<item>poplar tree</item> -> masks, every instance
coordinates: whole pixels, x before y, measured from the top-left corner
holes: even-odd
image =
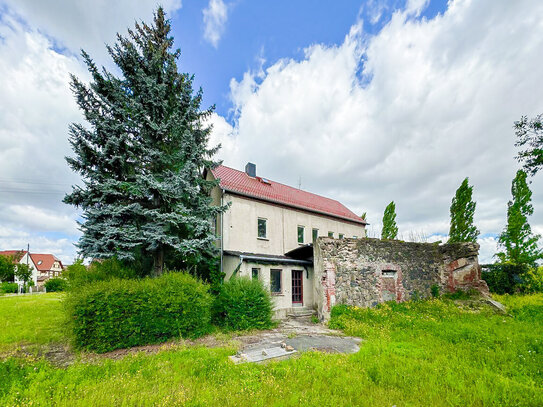
[[[178,72],[179,49],[173,50],[174,41],[163,9],[159,7],[154,16],[153,24],[137,23],[127,36],[117,35],[117,42],[106,49],[121,73],[119,77],[104,68],[99,69],[87,52],[81,52],[92,78],[88,85],[71,75],[71,88],[89,126],[75,123],[70,126],[70,143],[76,156],[67,158],[68,165],[82,176],[83,187],[75,186],[70,194],[65,196],[64,202],[83,209],[83,221],[80,225],[83,234],[78,244],[79,253],[85,257],[102,259],[115,256],[121,261],[134,261],[137,257],[152,258],[154,273],[159,274],[163,272],[165,256],[170,255],[188,259],[213,250],[214,235],[211,231],[211,219],[226,208],[212,205],[209,191],[219,182],[205,180],[202,176],[204,168],[213,168],[220,163],[211,159],[219,147],[207,148],[210,130],[204,123],[214,109],[200,110],[203,90],[193,91],[193,75]]]
[[[396,239],[398,234],[398,228],[396,224],[395,204],[393,200],[386,208],[384,212],[383,221],[383,226],[381,235],[381,239],[385,239],[390,240]]]
[[[527,217],[533,215],[533,207],[531,203],[532,193],[527,184],[527,173],[520,169],[513,180],[511,189],[512,195],[512,200],[508,202],[507,217],[507,225],[499,237],[498,241],[499,245],[505,250],[496,254],[500,262],[521,266],[525,265],[531,267],[535,266],[536,261],[542,258],[542,251],[538,248],[538,243],[540,236],[533,234]]]
[[[451,219],[448,243],[457,242],[476,242],[480,231],[474,226],[473,221],[476,204],[472,199],[473,186],[470,186],[468,178],[465,178],[453,197],[450,209],[450,215]]]

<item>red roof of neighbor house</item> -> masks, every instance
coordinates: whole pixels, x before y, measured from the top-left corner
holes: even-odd
[[[220,185],[224,190],[262,200],[281,204],[347,220],[362,224],[367,224],[364,220],[355,214],[338,201],[295,188],[260,177],[250,177],[245,172],[221,165],[212,170],[214,177],[220,179]]]
[[[61,268],[63,268],[62,262],[55,256],[51,254],[40,254],[30,253],[31,259],[36,266],[39,271],[50,271],[55,261],[59,261]],[[28,252],[25,250],[8,250],[4,251],[0,251],[0,255],[7,256],[14,256],[19,255],[18,258],[15,258],[15,262],[17,262]]]
[[[61,268],[63,268],[61,261],[52,254],[39,254],[31,253],[30,256],[32,260],[36,266],[39,271],[50,271],[55,261],[59,261]]]
[[[17,262],[26,254],[26,250],[6,250],[4,251],[0,251],[0,255],[8,257],[15,256],[17,256],[18,257],[14,259],[16,263]]]

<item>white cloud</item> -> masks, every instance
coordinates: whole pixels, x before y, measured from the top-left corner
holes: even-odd
[[[469,175],[477,203],[476,222],[483,235],[495,235],[503,229],[511,182],[516,170],[513,124],[523,114],[531,116],[543,111],[543,83],[540,79],[540,67],[543,62],[543,3],[537,1],[505,2],[457,0],[450,2],[448,11],[432,19],[413,19],[427,2],[413,0],[406,11],[394,13],[389,23],[375,36],[364,35],[359,24],[355,25],[342,44],[331,46],[319,44],[310,46],[301,60],[284,59],[270,65],[261,78],[249,70],[240,81],[232,80],[231,95],[236,110],[235,127],[224,134],[231,146],[220,153],[227,164],[240,168],[248,161],[255,162],[261,175],[292,185],[302,176],[302,188],[339,199],[357,213],[368,212],[368,221],[378,229],[384,208],[393,199],[396,203],[400,233],[423,230],[429,234],[448,234],[450,201],[463,178]],[[531,220],[536,230],[543,225],[543,178],[538,176],[532,185],[535,214]]]
[[[210,0],[208,6],[203,11],[204,33],[204,37],[213,47],[217,48],[220,39],[224,32],[224,31],[228,16],[228,6],[221,0]]]
[[[163,0],[159,2],[152,0],[120,0],[112,1],[104,0],[80,1],[50,0],[46,1],[36,0],[2,0],[10,8],[24,18],[30,27],[38,29],[54,40],[58,46],[67,48],[78,55],[81,48],[85,49],[92,57],[96,57],[99,63],[105,63],[106,55],[105,43],[112,44],[116,38],[116,33],[126,34],[127,28],[132,28],[135,21],[150,21],[157,6],[161,4],[169,15],[182,7],[181,0]]]

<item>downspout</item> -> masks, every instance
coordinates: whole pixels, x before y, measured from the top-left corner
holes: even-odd
[[[232,276],[233,278],[240,269],[244,259],[244,256],[242,255],[240,255],[240,261],[238,265],[235,269],[232,274]]]
[[[223,216],[224,212],[223,210],[220,214],[220,225],[221,229],[220,238],[220,269],[221,273],[224,273],[223,268],[223,245],[224,227]],[[224,189],[221,189],[221,208],[224,204],[223,202],[224,200]]]

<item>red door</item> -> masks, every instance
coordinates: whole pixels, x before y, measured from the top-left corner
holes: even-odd
[[[303,304],[303,270],[292,270],[292,304]]]

